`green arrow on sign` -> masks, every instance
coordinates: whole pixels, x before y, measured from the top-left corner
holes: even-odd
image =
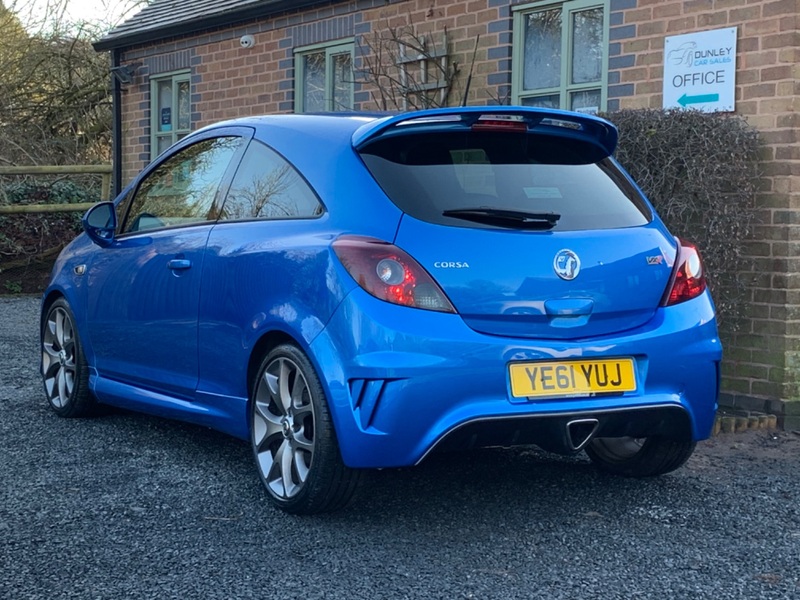
[[[684,93],[677,101],[681,106],[685,107],[691,104],[718,102],[719,100],[719,94],[706,94],[700,95],[688,96]]]

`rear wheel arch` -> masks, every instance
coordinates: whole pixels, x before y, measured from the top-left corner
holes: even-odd
[[[253,345],[249,355],[246,374],[247,404],[246,408],[248,417],[247,423],[248,431],[253,426],[250,417],[252,408],[251,403],[255,384],[262,361],[273,349],[281,345],[288,344],[296,346],[307,358],[315,370],[327,397],[332,393],[323,375],[325,369],[311,350],[311,341],[299,335],[298,331],[296,335],[283,329],[275,328],[262,332]],[[334,405],[330,407],[333,416],[335,429],[339,432],[339,415]]]
[[[269,352],[276,347],[282,344],[292,344],[300,346],[298,342],[294,337],[283,331],[279,330],[272,330],[262,334],[253,346],[249,358],[247,370],[247,385],[248,399],[252,396],[253,390],[253,385],[262,361]]]

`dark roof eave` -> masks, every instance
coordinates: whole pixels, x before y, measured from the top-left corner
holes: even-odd
[[[334,4],[337,0],[272,0],[267,2],[259,3],[224,13],[210,15],[177,23],[172,23],[166,26],[150,28],[117,35],[108,35],[93,43],[93,48],[98,52],[122,48],[159,41],[163,39],[197,33],[201,31],[233,25],[242,22],[271,16],[283,12],[302,9],[321,4]]]

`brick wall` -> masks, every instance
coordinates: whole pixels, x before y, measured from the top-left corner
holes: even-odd
[[[619,98],[619,108],[661,108],[664,36],[734,26],[738,27],[736,75],[736,112],[760,131],[763,142],[763,173],[758,200],[757,225],[747,251],[752,261],[749,322],[745,329],[726,342],[723,378],[724,400],[729,403],[755,409],[782,410],[778,400],[800,400],[800,144],[800,0],[639,0],[625,3],[622,18],[611,30],[611,62],[616,65],[620,84],[626,86],[626,95]],[[788,426],[800,427],[800,403],[786,406]]]
[[[355,70],[362,68],[364,54],[370,52],[369,45],[357,42],[387,28],[413,24],[418,35],[433,35],[436,40],[446,28],[450,42],[450,67],[459,69],[450,94],[450,105],[461,102],[477,39],[473,75],[468,98],[469,104],[487,104],[509,100],[511,78],[511,12],[508,0],[438,0],[434,2],[419,0],[388,2],[381,0],[356,0],[302,12],[282,15],[267,21],[250,23],[193,36],[164,40],[157,45],[130,48],[123,55],[123,64],[137,64],[135,79],[123,91],[123,180],[127,181],[150,160],[150,77],[180,69],[192,69],[192,127],[196,128],[224,119],[257,114],[294,112],[294,48],[342,39],[355,39]],[[367,85],[355,83],[355,109],[379,110]],[[242,48],[238,40],[245,34],[254,35],[255,43],[252,48]]]
[[[511,13],[508,0],[438,0],[434,2],[417,1],[401,2],[369,11],[364,14],[364,21],[370,28],[363,33],[378,32],[413,24],[417,35],[432,39],[438,44],[445,29],[449,40],[449,66],[451,73],[455,67],[457,73],[449,97],[449,105],[457,105],[463,100],[467,78],[472,68],[472,77],[467,100],[471,105],[495,103],[510,96],[511,50]],[[362,108],[369,110],[382,108],[365,95]],[[361,51],[370,51],[364,47]]]

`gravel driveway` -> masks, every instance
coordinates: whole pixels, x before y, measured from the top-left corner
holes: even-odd
[[[118,411],[90,420],[61,420],[48,410],[37,371],[38,298],[0,298],[0,547],[0,598],[261,598],[265,599],[524,598],[800,598],[800,436],[759,431],[721,436],[702,444],[685,469],[648,482],[627,480],[596,473],[584,457],[562,458],[531,449],[499,450],[433,457],[418,468],[376,472],[365,494],[345,512],[319,517],[290,517],[271,508],[256,476],[248,445],[210,430]]]

